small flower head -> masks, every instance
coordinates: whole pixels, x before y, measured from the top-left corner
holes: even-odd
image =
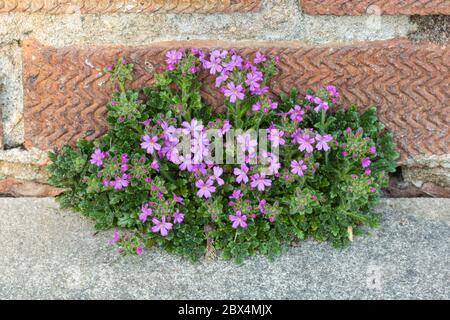
[[[236,229],[239,227],[243,228],[247,228],[247,222],[246,224],[247,218],[247,216],[246,215],[242,215],[241,211],[238,211],[234,214],[236,215],[229,215],[229,219],[233,224],[232,223],[232,228]]]

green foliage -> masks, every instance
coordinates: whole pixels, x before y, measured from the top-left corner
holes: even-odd
[[[338,248],[349,244],[353,235],[365,233],[364,225],[377,226],[378,220],[372,209],[379,198],[379,190],[387,185],[389,173],[395,170],[398,155],[391,135],[377,118],[374,106],[359,112],[355,106],[338,109],[330,92],[325,89],[305,93],[329,102],[330,110],[312,110],[316,105],[293,89],[289,93],[280,95],[277,108],[270,108],[272,101],[260,95],[246,94],[245,98],[232,103],[226,98],[224,112],[216,113],[201,99],[200,90],[202,85],[198,72],[191,72],[192,68],[200,68],[199,57],[188,51],[175,67],[157,75],[155,85],[140,91],[126,89],[126,81],[132,79],[133,66],[120,59],[117,65],[106,68],[112,80],[118,84],[119,91],[115,92],[107,106],[109,129],[104,136],[92,142],[79,140],[75,148],[64,146],[61,151],[49,153],[51,163],[48,167],[50,184],[66,190],[58,199],[62,207],[74,209],[96,220],[98,229],[120,228],[122,233],[115,231],[113,241],[124,255],[139,253],[141,247],[159,246],[170,252],[197,260],[205,255],[210,256],[219,251],[224,258],[241,262],[247,257],[260,253],[274,259],[292,241],[304,240],[310,237],[320,241],[329,241]],[[273,180],[271,187],[262,192],[243,184],[236,184],[232,166],[224,166],[224,183],[208,200],[197,196],[196,182],[202,175],[180,170],[178,164],[148,153],[140,146],[144,135],[161,137],[163,132],[159,129],[162,123],[178,128],[181,122],[199,119],[215,128],[220,128],[226,120],[241,130],[275,127],[286,132],[285,140],[290,140],[296,131],[333,136],[329,150],[305,155],[294,142],[282,145],[279,178]],[[163,216],[171,221],[173,228],[164,236],[152,230],[154,218],[160,220]],[[261,85],[267,85],[277,70],[273,60],[260,66],[264,76]],[[291,161],[302,159],[308,168],[302,177],[291,173]],[[233,228],[230,217],[238,211],[247,217],[247,227]],[[296,105],[306,111],[301,122],[292,122],[289,116]],[[129,184],[118,189],[112,186],[116,178],[125,176]],[[229,77],[237,82],[245,80],[244,71],[238,70]],[[175,224],[175,210],[184,212],[184,222]],[[364,157],[370,158],[370,173],[360,163]],[[242,192],[242,197],[230,201],[230,194],[238,189]],[[153,210],[144,222],[141,214],[147,206]],[[252,107],[257,101],[266,112],[252,112]],[[92,162],[94,151],[98,153],[100,163]],[[182,204],[176,201],[173,194],[184,199]],[[259,165],[253,170],[262,170]],[[377,152],[370,152],[372,146]]]

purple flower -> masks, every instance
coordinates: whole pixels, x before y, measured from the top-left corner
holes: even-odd
[[[303,160],[299,160],[299,161],[294,160],[292,161],[291,162],[291,172],[294,174],[298,174],[296,175],[303,176],[304,174],[304,172],[307,168],[306,164],[305,166]]]
[[[329,92],[332,97],[337,97],[339,96],[339,92],[338,94],[336,87],[332,85],[328,85],[327,87],[326,85],[326,90]]]
[[[265,206],[267,202],[266,199],[261,199],[259,202],[258,207],[259,211],[263,214],[267,213],[266,212]]]
[[[120,237],[117,227],[114,229],[112,242],[114,243],[119,241],[120,239]]]
[[[136,250],[137,255],[142,255],[143,251],[143,247],[142,246],[138,246],[137,245]]]
[[[324,101],[323,102],[320,98],[316,97],[314,100],[314,104],[315,103],[318,105],[313,109],[317,112],[319,112],[321,109],[328,110],[329,106],[328,107],[328,102]]]
[[[247,152],[251,154],[255,153],[257,144],[258,144],[256,139],[252,139],[252,137],[250,133],[245,133],[236,136],[236,139],[240,146],[242,152]]]
[[[150,167],[152,169],[156,171],[159,171],[159,164],[157,160],[155,159],[154,159],[151,164]]]
[[[178,50],[172,50],[166,53],[166,63],[170,65],[171,65],[175,64],[182,59],[182,52]]]
[[[288,115],[289,114],[292,121],[297,122],[301,122],[303,119],[304,112],[299,105],[295,105],[293,108],[288,111]]]
[[[256,55],[253,61],[256,64],[258,64],[262,62],[266,61],[266,57],[259,51],[258,52],[257,50]]]
[[[177,209],[173,214],[174,222],[175,224],[179,223],[179,224],[183,222],[185,215]]]
[[[223,137],[232,127],[229,120],[227,119],[225,119],[222,127],[218,131],[218,135],[221,137]]]
[[[238,190],[234,190],[232,194],[229,197],[229,199],[234,199],[236,200],[242,197],[243,197],[243,195],[240,189],[236,189]]]
[[[225,96],[230,98],[230,102],[233,103],[235,103],[237,99],[242,100],[243,100],[245,96],[243,92],[242,93],[243,89],[241,85],[235,86],[236,85],[232,82],[231,82],[229,83],[228,83],[226,89],[225,87],[224,94]]]
[[[98,147],[91,156],[91,158],[90,163],[100,167],[101,166],[103,165],[103,159],[106,158],[107,154],[100,149]]]
[[[328,151],[330,148],[327,143],[333,140],[333,137],[330,135],[329,134],[325,135],[316,134],[315,138],[317,142],[316,146],[317,150],[321,150]]]
[[[168,235],[168,231],[172,229],[172,223],[166,222],[166,217],[163,215],[160,222],[158,219],[154,218],[153,217],[152,221],[154,225],[152,228],[152,232],[156,233],[159,232],[162,236],[166,236]]]
[[[310,153],[314,150],[313,149],[312,143],[314,143],[314,138],[308,134],[303,134],[298,138],[299,148],[300,151],[307,151],[305,152]]]
[[[141,148],[146,150],[148,154],[153,154],[155,150],[157,151],[161,150],[161,145],[157,143],[158,139],[158,137],[156,136],[150,137],[149,135],[145,135],[141,137],[144,142],[141,143]]]
[[[223,69],[222,65],[220,64],[221,62],[220,58],[216,58],[211,55],[211,59],[210,61],[206,61],[204,65],[206,67],[204,68],[210,69],[210,74],[214,74],[222,71]]]
[[[246,228],[247,226],[247,222],[246,224],[247,217],[246,215],[242,215],[241,211],[238,211],[234,214],[236,215],[229,215],[229,219],[232,223],[233,221],[232,228],[236,229],[239,227]]]
[[[251,186],[252,188],[256,188],[260,191],[264,191],[265,189],[265,187],[270,187],[272,183],[273,182],[269,179],[266,179],[264,172],[259,174],[256,174],[252,176],[251,177],[252,183],[251,181]]]
[[[152,214],[153,213],[151,208],[149,208],[149,204],[148,203],[143,206],[142,205],[141,211],[139,216],[139,220],[143,223],[145,223],[147,220],[148,216],[151,216]]]
[[[192,119],[190,123],[186,122],[186,121],[182,123],[183,130],[182,128],[183,133],[188,134],[197,132],[202,131],[204,127],[203,126],[201,122],[200,122],[196,119]]]
[[[216,191],[216,189],[213,185],[213,181],[210,179],[209,178],[206,182],[206,183],[202,180],[197,180],[195,184],[198,189],[197,196],[206,198],[210,198],[212,193]]]
[[[228,78],[228,74],[227,72],[223,72],[216,78],[215,83],[216,88],[219,88],[223,82],[227,80]]]
[[[224,170],[220,167],[217,166],[213,168],[213,173],[212,180],[216,180],[219,186],[225,185],[224,184],[224,180],[221,178],[219,177],[222,175],[223,171]]]
[[[261,81],[263,77],[263,75],[261,72],[257,71],[257,72],[248,73],[246,78],[245,82],[249,87],[252,92],[256,91],[260,86],[259,81]]]
[[[113,189],[119,190],[123,188],[128,186],[129,184],[128,180],[126,180],[130,177],[128,175],[124,175],[121,177],[117,177],[109,183],[115,188]]]
[[[371,163],[371,160],[367,157],[366,157],[362,159],[361,162],[362,167],[365,168],[369,167]]]
[[[369,152],[373,154],[376,154],[377,152],[377,150],[375,146],[372,146],[369,148]]]
[[[274,147],[278,147],[279,145],[283,145],[285,144],[285,140],[282,137],[284,136],[284,132],[281,130],[276,129],[272,128],[273,129],[268,129],[269,133],[268,138],[272,143],[273,148]]]
[[[173,194],[173,199],[175,203],[184,204],[184,201],[183,197],[179,196],[178,197],[175,193],[171,193]]]
[[[240,168],[234,168],[233,174],[237,176],[236,178],[236,182],[239,183],[243,182],[246,183],[249,181],[247,174],[249,170],[249,168],[244,164],[242,164]]]
[[[252,105],[252,111],[255,112],[261,109],[261,105],[260,101],[257,101],[256,103]]]
[[[241,69],[242,68],[243,60],[241,56],[237,55],[233,55],[232,57],[231,55],[231,61],[225,64],[224,65],[225,69],[230,71],[234,69],[235,67],[239,69]]]

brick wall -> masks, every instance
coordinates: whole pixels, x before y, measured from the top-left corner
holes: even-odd
[[[448,42],[414,41],[407,38],[417,28],[408,15],[450,15],[450,0],[367,1],[269,0],[101,0],[29,0],[23,1],[5,0],[0,2],[0,35],[4,35],[0,50],[0,110],[3,114],[0,124],[0,180],[0,194],[25,195],[52,195],[58,192],[45,185],[46,151],[81,137],[95,138],[104,132],[104,104],[112,90],[101,69],[122,55],[136,65],[137,77],[133,87],[152,82],[154,71],[162,68],[164,51],[171,47],[236,48],[245,56],[258,50],[281,56],[280,74],[271,82],[275,92],[287,91],[293,86],[303,89],[333,83],[341,90],[343,104],[354,102],[363,107],[376,104],[380,117],[393,132],[401,155],[404,177],[392,185],[392,195],[423,194],[449,197],[450,175],[450,49]],[[205,86],[204,95],[214,106],[221,107],[216,88]]]

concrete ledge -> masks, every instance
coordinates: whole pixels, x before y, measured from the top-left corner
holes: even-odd
[[[201,262],[196,264],[167,254],[158,249],[147,250],[142,257],[120,258],[107,244],[110,233],[95,234],[93,222],[74,213],[60,210],[54,200],[49,198],[39,199],[34,198],[22,199],[0,198],[0,246],[2,250],[0,257],[0,299],[235,299],[317,299],[321,298],[340,299],[450,299],[450,272],[448,268],[450,261],[450,222],[448,215],[449,199],[398,199],[385,201],[377,208],[383,215],[382,226],[368,237],[355,239],[353,246],[341,251],[336,250],[325,244],[309,241],[302,243],[301,247],[289,249],[273,263],[262,257],[253,258],[240,266],[222,260]]]

